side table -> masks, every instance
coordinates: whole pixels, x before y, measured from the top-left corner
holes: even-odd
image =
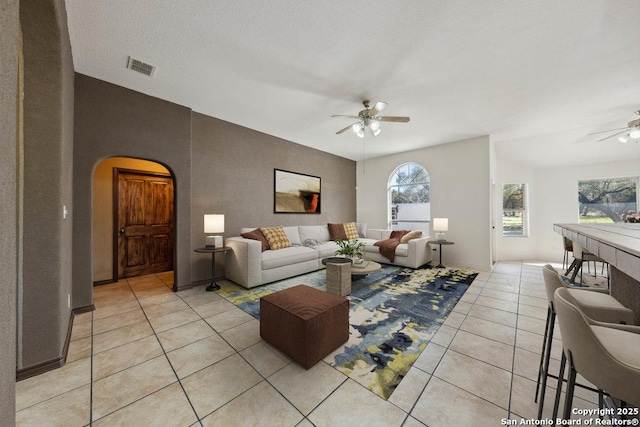
[[[438,268],[445,268],[445,267],[442,263],[442,245],[452,245],[455,243],[450,241],[442,240],[431,240],[433,241],[429,241],[429,243],[439,245],[439,264],[435,267]]]
[[[194,249],[194,252],[201,253],[210,253],[211,255],[212,262],[211,266],[212,274],[211,282],[209,286],[207,286],[206,291],[210,292],[211,291],[219,290],[220,286],[215,283],[215,253],[225,253],[232,250],[228,247],[202,247],[200,248]]]

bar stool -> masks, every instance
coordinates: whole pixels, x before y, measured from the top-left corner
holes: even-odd
[[[573,253],[573,242],[569,239],[567,237],[563,236],[564,255],[563,258],[563,269],[568,268],[569,264],[569,252]]]
[[[607,271],[609,272],[608,263],[603,259],[585,250],[578,244],[572,242],[574,259],[571,266],[564,275],[567,275],[573,268],[573,272],[570,280],[571,284],[575,283],[575,278],[579,270],[580,273],[580,281],[582,284],[583,274],[583,263],[586,262],[589,269],[589,262],[594,262],[594,278],[597,271],[595,264],[597,262],[602,262],[602,271],[606,263],[607,267]],[[607,282],[608,288],[610,283],[610,276],[608,272],[607,277]]]
[[[547,264],[543,267],[543,273],[548,302],[547,318],[540,361],[535,399],[536,403],[540,397],[538,419],[542,419],[543,406],[548,376],[555,377],[548,373],[556,314],[554,303],[554,297],[556,290],[562,288],[567,290],[585,314],[593,319],[603,322],[633,325],[635,320],[633,311],[625,307],[613,297],[608,294],[606,289],[592,288],[570,288],[565,285],[557,271],[551,265]]]
[[[576,383],[576,374],[580,374],[588,381],[609,395],[636,407],[640,406],[640,337],[640,327],[636,326],[611,324],[595,321],[586,316],[574,298],[575,294],[564,288],[556,290],[554,298],[563,344],[563,351],[559,373],[553,415],[553,420],[557,418],[559,402],[561,395],[565,366],[569,363],[569,371],[563,419],[568,420],[571,416],[573,396]],[[602,394],[600,394],[600,407],[602,408]]]

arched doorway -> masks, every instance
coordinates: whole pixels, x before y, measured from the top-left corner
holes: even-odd
[[[425,235],[429,235],[430,213],[430,178],[426,169],[417,163],[405,163],[396,168],[390,176],[388,183],[388,228],[393,229],[400,229],[421,230]]]
[[[93,284],[112,283],[120,279],[159,273],[173,274],[175,254],[175,190],[173,173],[163,165],[154,161],[124,157],[112,157],[99,161],[94,170],[92,187],[92,232]]]

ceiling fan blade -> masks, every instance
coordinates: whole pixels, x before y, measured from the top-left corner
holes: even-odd
[[[410,121],[410,117],[387,116],[379,116],[381,117],[376,117],[376,120],[380,121],[391,122],[400,122],[405,123]]]
[[[387,104],[387,103],[380,101],[378,101],[373,107],[371,110],[371,115],[374,116],[386,108]]]
[[[627,127],[626,128],[622,128],[610,129],[602,131],[595,132],[587,134],[588,135],[594,135],[603,133],[616,131],[621,130],[627,130],[631,128]]]
[[[360,119],[360,117],[359,116],[347,115],[332,115],[331,117],[341,118],[345,118]]]
[[[598,140],[595,142],[600,142],[617,136],[625,133],[629,128],[624,128],[626,129],[621,132],[617,133],[606,137]]]
[[[358,123],[360,122],[356,122],[336,132],[336,134],[341,134],[352,128],[353,125]]]

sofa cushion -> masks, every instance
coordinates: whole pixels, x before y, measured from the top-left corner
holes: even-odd
[[[299,226],[284,226],[283,229],[287,237],[293,246],[297,246],[301,245],[301,241],[299,236],[298,227]]]
[[[348,222],[350,223],[345,223],[343,224],[345,232],[346,238],[347,239],[349,240],[354,239],[358,239],[359,236],[357,228],[355,222]]]
[[[303,245],[305,241],[309,240],[313,240],[319,242],[326,242],[330,240],[330,236],[329,231],[327,225],[314,225],[312,226],[299,226],[298,228],[300,241],[301,241]]]
[[[366,245],[363,249],[366,259],[366,253],[374,253],[379,254],[379,247],[373,245],[376,241],[372,239],[359,239],[360,241],[364,241]],[[395,256],[406,257],[408,256],[409,249],[408,248],[408,243],[400,243],[396,248],[395,252]]]
[[[318,253],[318,258],[321,259],[333,256],[335,256],[335,252],[340,248],[334,241],[328,241],[315,246],[314,248]]]
[[[260,228],[260,230],[263,234],[268,242],[271,250],[276,250],[291,247],[292,245],[287,236],[281,225],[277,227],[265,228]]]
[[[277,250],[269,250],[262,253],[262,259],[261,264],[262,270],[267,270],[290,265],[307,261],[317,260],[318,254],[316,250],[302,246],[294,246]]]
[[[356,227],[360,238],[366,238],[367,236],[367,223],[356,223]]]
[[[249,232],[244,232],[240,234],[244,238],[260,241],[262,246],[261,249],[262,253],[263,252],[269,249],[270,249],[269,244],[264,235],[259,229],[255,229]]]
[[[422,237],[422,231],[418,230],[413,230],[415,231],[411,231],[406,234],[400,239],[401,243],[406,243],[410,240],[415,239]]]

